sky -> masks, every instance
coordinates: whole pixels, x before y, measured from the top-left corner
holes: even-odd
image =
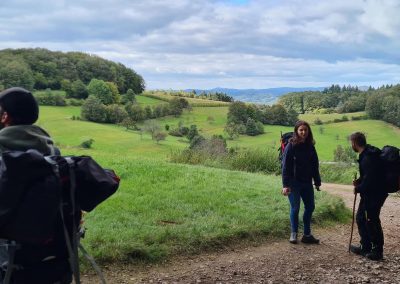
[[[278,87],[324,87],[333,84],[379,87],[383,84],[400,84],[400,1],[396,0],[240,0],[62,0],[0,0],[0,49],[11,48],[45,48],[56,51],[82,51],[121,63],[134,70],[144,78],[147,89],[209,89],[217,87],[244,89],[258,89]]]

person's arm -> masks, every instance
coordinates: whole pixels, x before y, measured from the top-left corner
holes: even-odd
[[[285,149],[282,161],[282,180],[283,188],[290,188],[291,181],[294,179],[294,151],[292,143],[288,143]]]
[[[358,183],[355,187],[355,192],[358,193],[365,193],[368,191],[368,187],[372,184],[373,184],[374,175],[375,175],[374,171],[376,171],[373,161],[371,157],[366,155],[363,160],[361,167],[362,165],[363,176],[361,176],[357,183]]]
[[[319,161],[317,153],[315,148],[313,145],[312,150],[312,160],[313,158],[312,166],[313,164],[312,174],[314,182],[315,187],[319,190],[319,188],[321,185],[321,180],[319,170]]]

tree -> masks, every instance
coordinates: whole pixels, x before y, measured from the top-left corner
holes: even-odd
[[[190,142],[195,136],[197,136],[199,134],[197,128],[197,126],[195,125],[191,125],[187,134],[187,137]]]
[[[90,121],[97,122],[105,122],[107,119],[106,108],[104,104],[100,101],[100,99],[94,96],[89,96],[82,106],[81,111],[81,116],[86,119]]]
[[[159,132],[160,132],[161,128],[159,124],[156,121],[152,120],[146,120],[144,124],[142,129],[144,130],[142,131],[149,133],[151,136],[153,141],[155,138],[155,134]]]
[[[21,61],[14,60],[3,66],[0,67],[0,83],[5,87],[3,88],[8,88],[16,86],[22,87],[28,90],[32,90],[34,86],[34,79],[32,71],[28,65]]]
[[[245,103],[238,101],[231,104],[230,104],[227,117],[229,123],[231,122],[237,124],[243,123],[244,124],[247,122],[248,118],[247,108],[245,104]]]
[[[236,124],[232,122],[230,122],[225,126],[224,131],[225,132],[227,133],[229,139],[232,140],[238,137],[241,132],[241,129],[244,128],[245,128],[243,124]]]
[[[82,99],[86,99],[88,96],[88,91],[86,86],[80,79],[73,81],[71,85],[71,90],[69,95],[67,91],[67,96],[73,98]]]
[[[132,89],[128,89],[127,93],[124,96],[122,100],[124,104],[128,103],[129,102],[133,103],[136,102],[136,96],[133,90]]]
[[[154,134],[154,138],[156,141],[158,145],[160,140],[161,141],[162,141],[166,139],[167,135],[165,132],[158,132]]]
[[[170,114],[176,116],[176,117],[182,114],[183,109],[182,107],[182,103],[179,98],[173,98],[169,103]]]
[[[121,98],[120,97],[120,93],[119,93],[117,85],[113,82],[106,82],[110,90],[112,97],[112,101],[117,104],[119,103]]]
[[[125,109],[127,112],[129,117],[133,120],[137,122],[142,121],[145,119],[145,115],[144,111],[141,107],[140,105],[136,104],[129,103],[125,105]]]
[[[87,88],[89,96],[92,95],[98,98],[104,105],[108,105],[113,103],[113,96],[108,84],[102,80],[94,79],[92,79],[89,84]]]

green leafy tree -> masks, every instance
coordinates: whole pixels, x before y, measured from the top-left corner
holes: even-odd
[[[195,125],[191,125],[187,134],[187,137],[190,142],[195,136],[197,136],[199,134],[197,128],[197,126]]]
[[[4,66],[0,66],[0,83],[5,87],[3,88],[8,88],[17,86],[22,87],[28,90],[32,90],[34,86],[34,77],[32,71],[28,65],[21,61],[12,61]]]
[[[94,79],[92,79],[89,84],[87,88],[89,96],[94,96],[98,98],[104,105],[108,105],[113,103],[113,96],[108,84],[102,80]]]
[[[86,99],[88,96],[88,91],[86,86],[80,79],[73,81],[71,85],[71,90],[69,94],[67,91],[67,96],[71,98],[84,99]]]
[[[120,93],[119,93],[117,85],[113,82],[106,82],[110,90],[112,95],[112,99],[113,103],[118,104],[120,102],[121,98]]]
[[[89,96],[88,98],[82,106],[81,111],[81,116],[87,120],[95,122],[106,122],[107,118],[106,107],[101,101],[100,99],[94,96]]]

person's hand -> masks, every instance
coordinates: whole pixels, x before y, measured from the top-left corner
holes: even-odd
[[[318,191],[320,191],[320,186],[315,185],[315,189]]]
[[[290,194],[291,190],[290,188],[286,187],[285,186],[282,190],[282,194],[285,196],[288,196]]]
[[[353,183],[353,186],[356,186],[360,184],[360,180],[358,179],[354,179],[352,183]]]

